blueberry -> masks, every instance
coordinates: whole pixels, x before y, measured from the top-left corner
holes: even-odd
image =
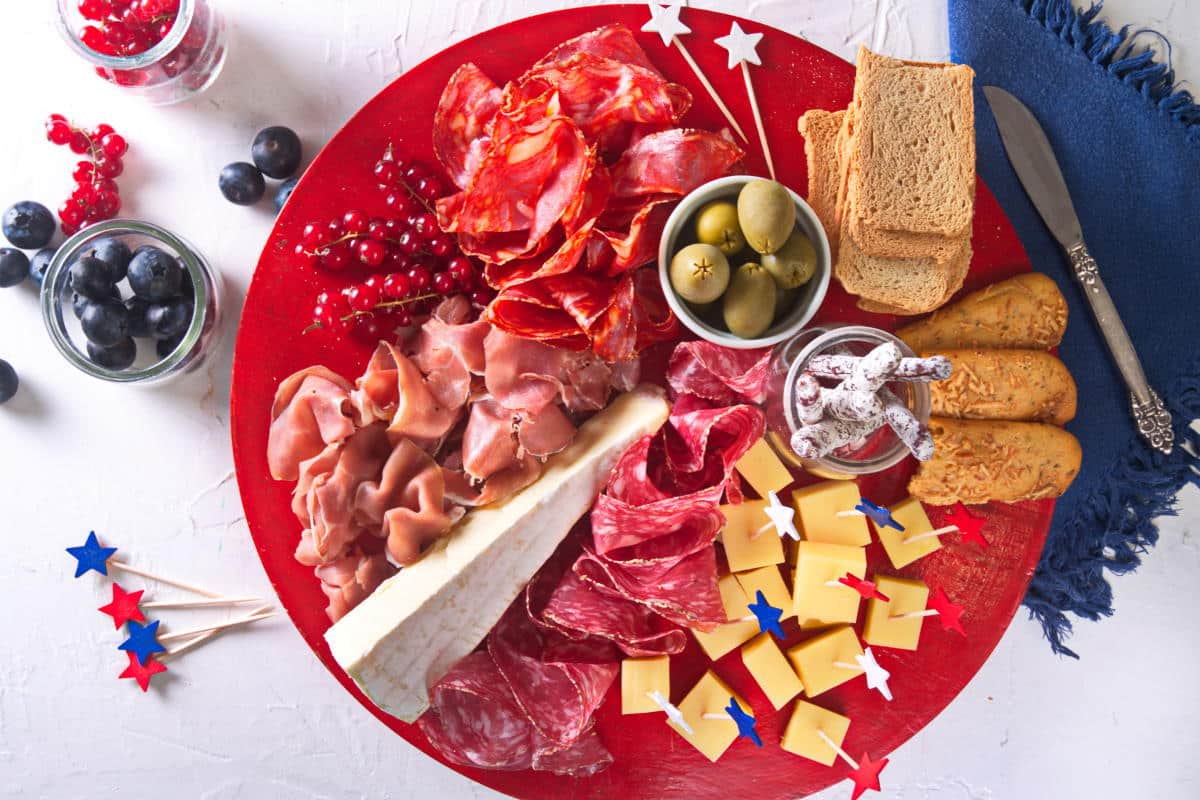
[[[102,302],[91,302],[85,308],[80,320],[84,334],[90,342],[103,347],[113,346],[129,336],[128,312],[123,304],[110,300]]]
[[[44,206],[35,202],[25,201],[13,205],[4,213],[2,225],[4,235],[15,247],[32,250],[47,247],[56,229],[56,222],[50,211]]]
[[[93,242],[88,249],[91,256],[106,265],[113,284],[125,279],[132,254],[129,247],[121,239],[114,237],[104,237]]]
[[[171,355],[178,347],[184,338],[184,334],[182,333],[171,338],[159,340],[156,344],[156,350],[157,356],[161,359],[165,359]]]
[[[295,132],[285,126],[273,126],[262,130],[255,137],[251,150],[253,162],[261,172],[271,178],[284,179],[293,175],[299,167],[302,159],[302,148],[300,140]]]
[[[276,213],[281,212],[285,204],[290,197],[295,187],[298,182],[299,178],[290,178],[282,183],[277,190],[273,200]]]
[[[28,274],[29,268],[29,259],[22,251],[11,248],[0,248],[0,288],[14,287],[24,281]]]
[[[265,182],[262,174],[255,166],[242,162],[238,162],[227,165],[221,172],[219,178],[219,188],[226,199],[235,204],[248,206],[252,205],[262,198],[265,192]]]
[[[102,261],[86,255],[81,257],[72,264],[69,271],[69,285],[74,292],[92,300],[101,300],[111,297],[114,286],[114,282],[110,278],[108,268]]]
[[[19,378],[14,368],[6,361],[0,359],[0,404],[5,403],[15,395],[19,387]]]
[[[191,303],[181,299],[176,299],[163,304],[155,304],[150,306],[146,312],[146,318],[151,335],[156,339],[165,340],[177,336],[186,330],[192,319],[193,311]]]
[[[72,292],[70,300],[74,314],[77,319],[81,318],[85,310],[93,301],[87,297],[78,293]],[[107,299],[120,300],[120,294],[116,287],[112,285]]]
[[[99,346],[91,342],[87,343],[87,352],[90,359],[99,366],[113,370],[123,370],[129,368],[136,361],[137,352],[136,345],[132,338],[127,337],[108,347]]]
[[[186,273],[175,258],[157,247],[145,245],[135,251],[128,267],[128,278],[130,287],[136,295],[152,302],[161,302],[179,296]]]
[[[56,248],[43,248],[36,253],[30,261],[28,271],[28,275],[31,281],[39,287],[42,285],[45,274],[56,252]]]

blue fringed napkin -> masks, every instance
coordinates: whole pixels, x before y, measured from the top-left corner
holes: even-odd
[[[1056,279],[1070,303],[1070,321],[1060,354],[1077,379],[1080,397],[1078,418],[1067,427],[1081,440],[1084,455],[1082,473],[1058,504],[1047,545],[1025,601],[1057,653],[1076,656],[1063,642],[1071,627],[1067,612],[1092,620],[1112,614],[1112,595],[1104,571],[1120,574],[1133,570],[1158,537],[1153,518],[1174,512],[1175,496],[1187,481],[1197,482],[1196,468],[1200,439],[1187,425],[1200,414],[1200,354],[1194,344],[1200,305],[1200,106],[1176,86],[1173,72],[1140,43],[1151,31],[1112,30],[1099,16],[1099,6],[1078,10],[1067,0],[949,0],[952,60],[971,65],[977,73],[978,170],[1012,221],[1035,268]],[[1033,209],[1006,160],[990,110],[978,87],[997,84],[1022,100],[1036,114],[1056,151],[1089,244],[1153,383],[1175,416],[1177,448],[1169,458],[1150,451],[1135,434],[1125,390],[1058,247]]]

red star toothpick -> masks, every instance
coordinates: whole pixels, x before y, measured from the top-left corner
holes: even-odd
[[[985,548],[989,546],[989,542],[983,537],[982,532],[985,525],[985,520],[970,513],[963,503],[959,502],[954,506],[954,511],[947,516],[947,524],[953,525],[957,527],[963,543],[973,542]]]
[[[943,629],[948,631],[953,630],[965,637],[966,632],[961,623],[960,619],[965,610],[963,606],[952,603],[946,594],[941,588],[937,587],[928,603],[929,608],[937,611],[938,618],[942,625]]]
[[[859,760],[858,766],[846,776],[854,783],[851,800],[857,800],[866,790],[881,791],[879,775],[889,762],[886,757],[877,761],[871,761],[867,753],[863,753]]]
[[[114,621],[114,628],[119,629],[129,621],[145,622],[145,617],[138,606],[145,590],[140,590],[133,592],[127,592],[118,584],[114,582],[112,586],[112,602],[99,608],[98,610],[112,617]]]
[[[147,692],[153,676],[167,671],[167,667],[158,661],[152,656],[148,657],[145,664],[139,664],[136,653],[128,652],[129,665],[118,677],[122,679],[134,678],[143,692]]]
[[[890,598],[880,592],[875,583],[855,576],[851,573],[847,573],[844,577],[838,579],[838,582],[855,590],[865,599],[878,599],[883,602],[890,602]]]

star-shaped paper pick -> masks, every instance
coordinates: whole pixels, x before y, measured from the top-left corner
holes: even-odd
[[[763,509],[765,514],[769,517],[773,526],[780,537],[787,536],[795,541],[799,541],[800,537],[794,521],[795,510],[787,505],[782,503],[775,491],[768,491],[769,504]]]
[[[137,656],[132,652],[128,652],[129,666],[119,675],[119,679],[134,679],[143,692],[148,691],[152,676],[167,671],[167,667],[152,657],[148,658],[144,664],[140,663]]]
[[[691,29],[680,20],[681,5],[664,5],[650,0],[647,4],[651,14],[651,19],[642,26],[641,31],[658,34],[662,40],[664,46],[671,46],[674,39],[680,35],[691,33]]]
[[[893,697],[888,682],[891,673],[880,666],[875,658],[872,648],[867,647],[862,654],[855,656],[855,660],[862,669],[869,689],[876,690],[888,701],[892,701]]]
[[[107,562],[118,549],[114,547],[110,548],[101,547],[94,531],[89,533],[86,543],[80,546],[65,548],[67,552],[77,560],[76,570],[73,577],[78,578],[90,571],[95,571],[103,575],[107,575]]]
[[[119,629],[130,620],[138,622],[145,622],[145,617],[138,605],[145,590],[126,592],[119,584],[114,582],[112,586],[112,601],[108,604],[99,608],[99,611],[112,617],[114,622],[114,628]]]
[[[140,665],[145,665],[148,658],[153,654],[159,652],[165,652],[166,648],[157,641],[157,632],[160,622],[156,620],[144,626],[134,621],[128,621],[129,637],[117,648],[135,654]]]
[[[898,531],[902,532],[906,529],[896,521],[892,515],[890,509],[876,504],[865,497],[860,497],[860,504],[854,506],[856,510],[871,518],[878,528],[890,527]]]
[[[689,725],[680,709],[674,705],[664,696],[658,690],[646,692],[650,699],[664,711],[668,719],[678,727],[689,735],[694,735],[694,729]]]
[[[735,20],[728,35],[715,39],[715,43],[727,51],[728,61],[727,65],[729,69],[733,69],[743,62],[747,62],[757,65],[761,65],[761,60],[756,51],[756,47],[763,37],[763,33],[746,33]]]
[[[877,761],[872,761],[867,753],[863,753],[857,765],[847,776],[854,784],[850,800],[857,800],[866,790],[881,791],[879,775],[889,762],[886,757]]]
[[[844,577],[837,579],[837,582],[849,587],[858,592],[863,599],[877,599],[883,602],[890,602],[890,598],[879,591],[875,582],[863,579],[856,576],[851,573],[847,572]]]
[[[963,606],[952,603],[942,588],[937,587],[928,603],[929,608],[937,611],[937,616],[944,630],[949,631],[954,631],[965,637],[966,632],[961,623],[961,617],[965,611]]]
[[[768,603],[762,590],[757,590],[756,595],[756,602],[747,606],[757,619],[760,631],[771,633],[781,640],[786,639],[780,623],[783,611],[773,606]]]
[[[730,697],[729,705],[724,709],[734,721],[738,729],[738,736],[748,738],[758,747],[762,747],[763,743],[756,729],[756,721],[754,717],[742,709],[734,697]]]
[[[959,502],[955,506],[953,512],[947,516],[947,523],[956,527],[961,536],[962,543],[973,542],[983,547],[988,547],[989,543],[981,533],[986,523],[982,517],[978,517],[970,513],[963,503]]]

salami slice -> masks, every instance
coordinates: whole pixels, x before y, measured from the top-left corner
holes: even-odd
[[[670,622],[684,627],[710,630],[727,620],[718,589],[718,572],[715,549],[710,542],[686,556],[654,559],[621,561],[585,553],[576,564],[575,569],[587,582],[607,587],[624,597],[646,607]]]
[[[645,606],[629,599],[609,585],[606,591],[607,578],[600,569],[586,581],[578,571],[589,569],[582,558],[556,587],[542,614],[543,618],[556,626],[612,640],[627,656],[640,657],[679,653],[686,647],[687,635]]]
[[[726,174],[744,156],[744,152],[730,139],[716,133],[692,129],[671,129],[644,136],[627,150],[612,168],[613,192],[616,197],[629,197],[661,193],[681,196],[704,183]]]
[[[533,769],[574,777],[587,777],[603,770],[613,762],[613,756],[604,745],[596,729],[592,728],[568,745],[556,746],[548,741],[539,741],[535,735],[535,750],[532,761]]]
[[[689,493],[709,489],[729,488],[734,465],[764,433],[765,421],[762,411],[753,406],[743,405],[712,408],[694,396],[686,395],[676,400],[668,425],[664,427],[663,446],[666,467],[670,480],[680,492]],[[657,478],[661,486],[667,478]]]
[[[435,153],[455,184],[461,189],[467,187],[483,156],[489,141],[487,130],[501,104],[502,90],[473,63],[462,64],[449,79],[440,99],[433,119],[433,142]]]
[[[760,403],[764,395],[769,368],[771,353],[770,349],[742,350],[727,348],[708,342],[699,340],[682,343],[675,348],[668,363],[667,380],[672,390],[678,394],[691,394],[722,405],[728,405],[739,402]]]
[[[655,68],[629,28],[621,24],[611,24],[583,34],[566,41],[555,47],[534,65],[532,70],[540,69],[546,65],[564,61],[579,53],[584,53],[636,65],[657,73]]]

